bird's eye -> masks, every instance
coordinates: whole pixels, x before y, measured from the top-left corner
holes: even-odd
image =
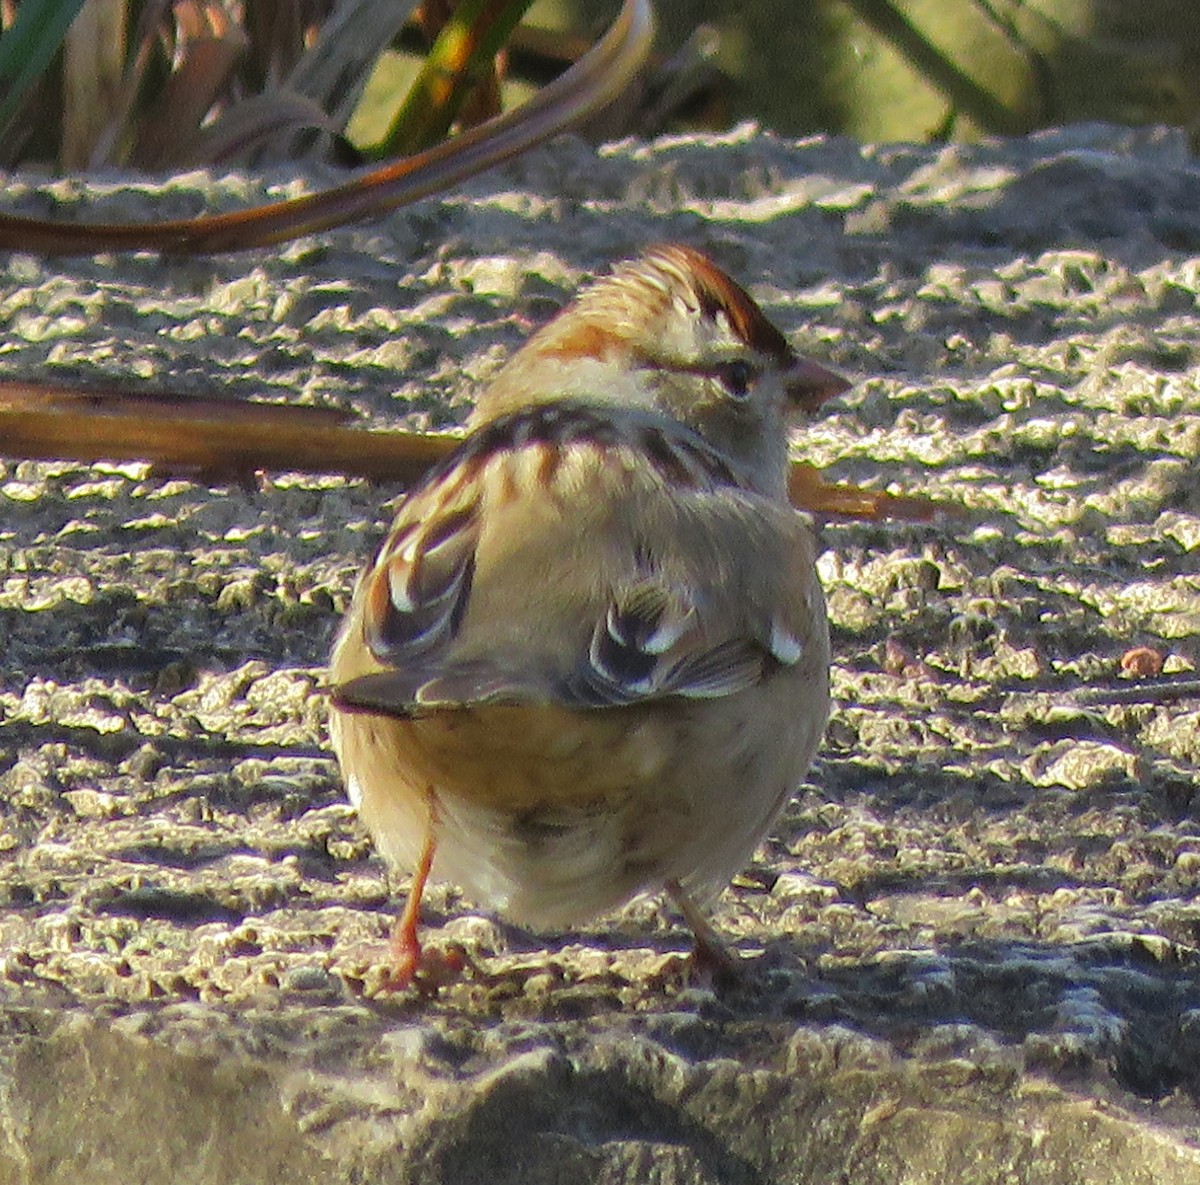
[[[744,360],[736,359],[722,365],[717,372],[717,376],[731,397],[739,400],[744,399],[748,396],[750,386],[757,374],[755,368],[749,363]]]

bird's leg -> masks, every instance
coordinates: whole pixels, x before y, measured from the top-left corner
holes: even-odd
[[[401,990],[414,983],[420,990],[431,994],[439,987],[455,978],[462,972],[465,962],[463,953],[453,949],[444,953],[423,950],[418,935],[421,902],[431,869],[437,845],[436,829],[437,819],[434,795],[431,790],[427,794],[428,820],[421,854],[413,873],[406,904],[393,929],[390,943],[391,963],[387,980],[388,990]]]
[[[737,981],[742,973],[740,960],[726,945],[716,930],[684,889],[677,879],[672,879],[664,886],[667,893],[683,915],[685,921],[692,931],[695,939],[695,944],[692,956],[694,965],[699,972],[717,982]]]
[[[418,933],[420,904],[430,871],[436,848],[436,838],[431,816],[427,829],[421,855],[413,874],[405,906],[393,928],[390,945],[391,959],[389,986],[395,989],[401,989],[410,983],[420,967],[422,954]]]

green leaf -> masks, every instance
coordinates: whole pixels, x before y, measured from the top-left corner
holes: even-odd
[[[25,0],[18,8],[15,23],[0,38],[0,134],[7,130],[29,89],[43,74],[62,45],[67,29],[83,5],[84,0]]]
[[[500,50],[533,0],[461,0],[427,56],[405,102],[396,115],[384,142],[370,152],[377,158],[399,157],[427,149],[445,137],[464,100]]]

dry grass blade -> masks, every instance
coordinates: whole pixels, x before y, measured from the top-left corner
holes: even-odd
[[[256,0],[242,8],[242,23],[252,46],[251,59],[256,77],[251,80],[255,93],[265,93],[275,86],[282,85],[305,55],[309,33],[320,25],[322,34],[341,18],[341,13],[356,6],[343,0],[336,4],[336,14],[329,11],[335,7],[335,0]],[[404,5],[396,0],[369,0],[381,14],[398,9],[404,12]],[[384,44],[383,37],[376,37],[376,44]]]
[[[64,43],[63,85],[64,89],[62,163],[67,169],[82,169],[92,164],[92,147],[104,137],[123,105],[123,79],[126,50],[125,36],[127,7],[123,0],[87,0],[66,33]]]
[[[170,0],[147,0],[139,13],[136,25],[126,40],[133,49],[126,49],[123,71],[119,89],[112,98],[108,122],[97,132],[88,149],[88,164],[93,167],[124,161],[132,139],[131,116],[154,54],[154,48],[169,9]]]
[[[887,492],[849,484],[827,482],[815,467],[801,462],[793,462],[789,474],[789,496],[794,506],[818,514],[833,517],[874,521],[886,519],[928,523],[943,513],[955,513],[953,504],[935,502],[924,497],[891,494]]]
[[[268,94],[253,96],[236,104],[210,125],[203,128],[187,146],[188,159],[227,163],[245,158],[265,144],[292,140],[298,132],[319,132],[330,138],[340,137],[342,128],[312,100],[305,96],[276,88]]]
[[[168,169],[196,160],[193,148],[206,116],[225,89],[239,59],[246,50],[248,39],[241,28],[229,20],[223,10],[212,0],[202,3],[194,1],[175,5],[174,12],[181,33],[175,50],[179,58],[151,108],[141,120],[130,163],[141,169]]]
[[[245,480],[261,470],[334,474],[411,484],[453,449],[459,436],[371,430],[347,424],[348,417],[337,410],[165,394],[137,394],[111,390],[80,391],[48,384],[0,382],[0,455],[26,459],[123,462],[144,461],[161,470],[215,480]],[[851,519],[929,521],[939,513],[953,508],[924,499],[826,482],[811,465],[793,464],[789,488],[794,505],[814,513]]]
[[[158,223],[80,224],[69,226],[46,220],[9,216],[0,218],[0,248],[47,254],[87,254],[112,250],[151,250],[182,254],[244,250],[276,244],[305,234],[372,217],[447,188],[494,165],[514,157],[597,112],[620,95],[648,57],[654,30],[649,0],[625,0],[619,16],[603,39],[578,63],[520,107],[416,156],[362,173],[342,185],[305,197],[228,214]]]
[[[410,484],[453,448],[455,437],[390,431],[372,431],[347,425],[347,416],[336,410],[167,394],[137,394],[113,390],[79,391],[47,384],[0,382],[0,453],[13,458],[124,462],[144,461],[163,471],[210,479],[242,481],[262,470],[342,474]]]
[[[416,6],[416,0],[343,0],[322,26],[320,36],[289,73],[282,85],[289,91],[306,96],[320,106],[340,129],[344,129],[358,105],[370,74],[370,68],[383,48],[391,44]],[[274,160],[286,159],[288,149],[287,144],[269,157]]]

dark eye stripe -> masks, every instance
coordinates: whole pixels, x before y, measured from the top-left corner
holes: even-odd
[[[657,368],[679,374],[685,374],[717,380],[734,399],[742,400],[748,395],[750,386],[762,375],[762,368],[745,358],[737,358],[721,363],[705,365],[689,365],[682,363],[669,363],[659,360],[652,364]]]

